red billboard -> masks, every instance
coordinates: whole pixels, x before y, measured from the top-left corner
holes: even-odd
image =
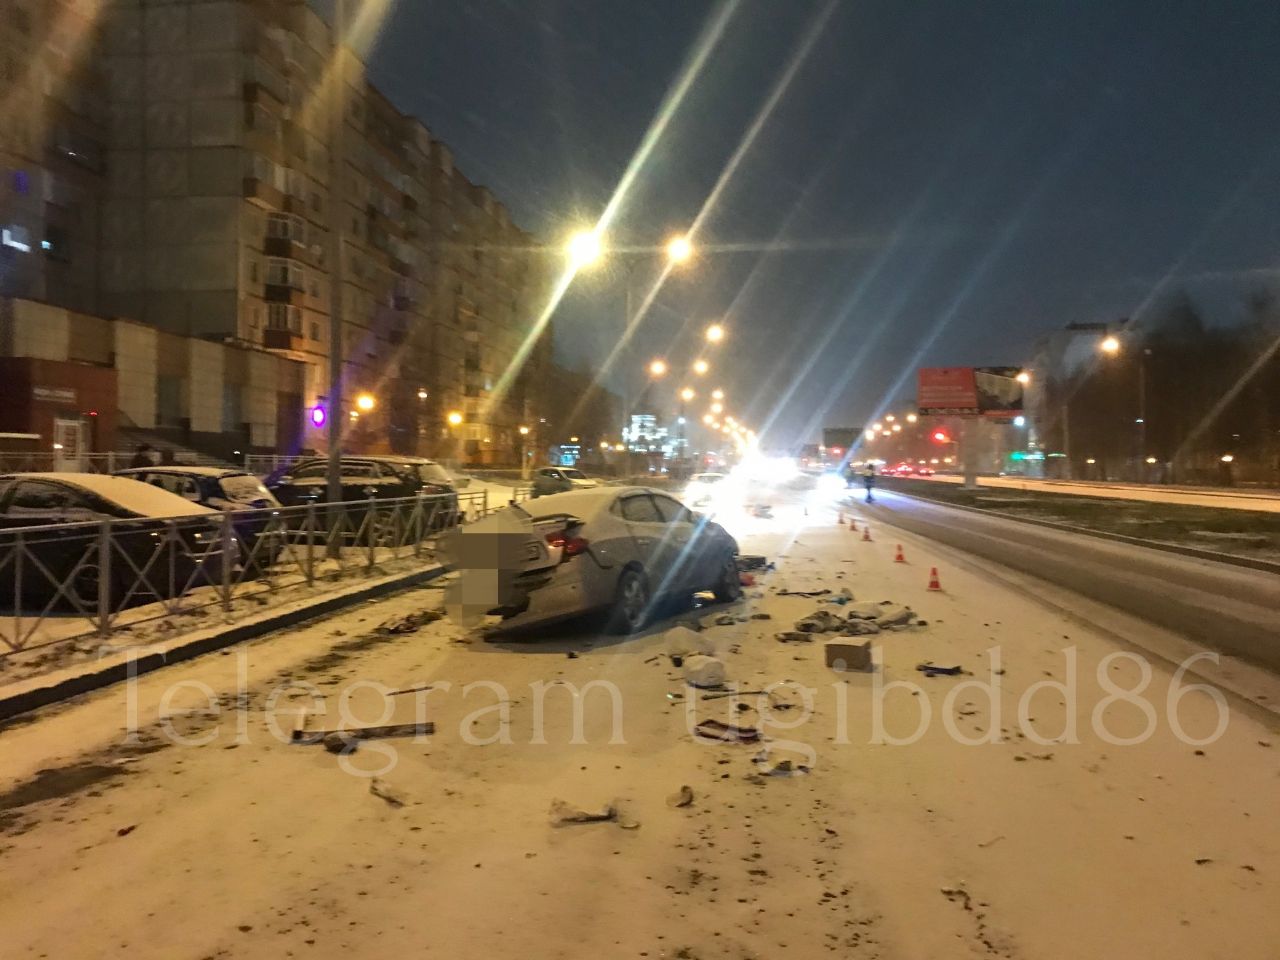
[[[1010,419],[1020,414],[1023,407],[1023,384],[1018,378],[1022,371],[1015,367],[949,367],[945,368],[921,368],[918,373],[918,412],[922,415],[960,415]]]

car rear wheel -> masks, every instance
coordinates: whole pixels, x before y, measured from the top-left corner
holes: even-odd
[[[741,599],[743,592],[740,573],[735,555],[729,552],[722,561],[716,582],[711,589],[716,600],[723,603],[733,602]]]
[[[609,618],[609,629],[611,633],[630,634],[642,629],[650,613],[651,600],[647,580],[642,571],[634,567],[623,571],[618,580],[614,604]]]

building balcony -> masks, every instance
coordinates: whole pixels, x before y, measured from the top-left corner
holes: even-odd
[[[281,209],[283,202],[283,194],[268,183],[255,177],[250,176],[243,179],[243,195],[246,200],[268,211],[273,211]]]
[[[296,306],[302,306],[307,298],[304,290],[289,285],[267,283],[264,287],[264,300],[273,303],[281,303]]]
[[[264,331],[264,345],[265,349],[298,352],[304,350],[305,340],[299,333],[286,329],[273,329],[269,328]]]

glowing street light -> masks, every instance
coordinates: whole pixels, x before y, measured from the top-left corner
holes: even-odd
[[[708,361],[701,359],[695,361],[692,368],[695,373],[699,375],[705,375],[709,369]]]
[[[597,231],[584,229],[578,231],[571,235],[566,245],[566,255],[571,266],[575,269],[582,269],[596,264],[601,258],[603,254],[603,243],[600,235]]]
[[[715,418],[709,413],[702,416],[702,422],[708,426],[712,424]]]
[[[891,428],[893,432],[898,433],[896,432],[901,432],[902,428],[901,424],[897,423],[893,423]]]
[[[1121,347],[1119,339],[1112,334],[1103,339],[1099,345],[1099,349],[1103,352],[1110,355],[1114,355],[1118,353]]]
[[[452,411],[447,416],[447,421],[449,425],[455,427],[459,425],[463,422],[463,414],[457,411]]]
[[[648,370],[649,375],[655,378],[664,377],[668,370],[667,362],[659,358],[656,358],[649,363]]]
[[[723,412],[723,404],[716,402],[711,405],[710,409],[711,413],[718,415]]]
[[[1015,379],[1022,385],[1026,385],[1030,383],[1031,379],[1031,375],[1026,371],[1022,371],[1017,374]]]
[[[719,324],[712,324],[706,330],[705,334],[706,340],[710,343],[719,343],[724,339],[725,333],[724,327]]]
[[[420,388],[417,392],[417,396],[419,400],[425,400],[429,397],[428,391],[424,388]]]
[[[718,388],[713,391],[711,395],[714,400],[721,401],[724,399],[724,391]]]
[[[682,401],[687,402],[692,401],[696,396],[695,391],[689,387],[685,387],[680,392],[680,397]]]
[[[674,264],[682,264],[689,260],[693,254],[692,242],[685,235],[677,235],[669,239],[666,246],[666,252],[669,261]]]
[[[871,429],[867,429],[864,434],[866,439],[869,441],[876,439],[876,434],[875,430]]]
[[[521,436],[528,436],[530,432],[529,427],[522,425],[517,429]]]
[[[376,400],[372,395],[366,392],[358,395],[355,400],[355,404],[358,410],[364,413],[372,412],[376,405]]]
[[[914,423],[918,422],[918,415],[915,413],[909,413],[906,417],[907,422],[914,424]]]

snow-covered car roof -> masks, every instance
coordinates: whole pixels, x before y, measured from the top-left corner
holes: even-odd
[[[521,502],[517,505],[534,517],[560,513],[575,513],[603,509],[618,498],[631,494],[646,493],[672,497],[669,492],[641,486],[597,486],[580,488],[568,491],[552,494]]]
[[[245,471],[231,468],[174,464],[162,464],[154,466],[124,469],[114,472],[118,476],[129,476],[146,473],[166,473],[211,478],[221,478],[231,476],[252,476]]]
[[[132,478],[97,474],[62,472],[10,474],[0,479],[17,481],[26,480],[48,480],[76,487],[108,500],[136,514],[149,517],[172,517],[209,515],[217,512],[150,484]]]

